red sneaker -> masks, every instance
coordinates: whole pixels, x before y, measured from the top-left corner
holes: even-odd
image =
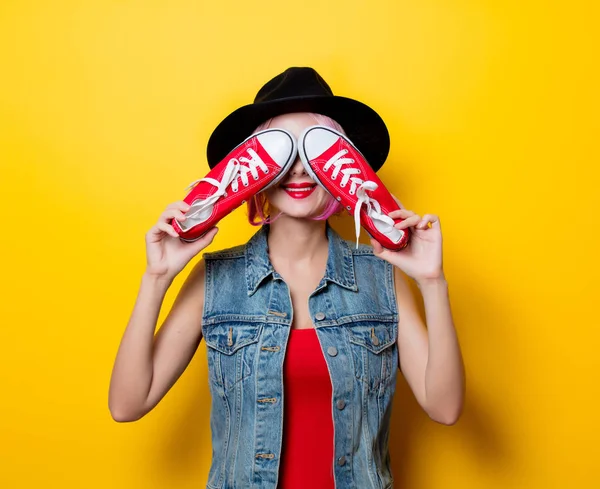
[[[191,206],[185,214],[187,220],[179,221],[172,219],[170,223],[183,241],[191,242],[200,238],[223,218],[254,195],[277,183],[285,174],[296,158],[297,153],[296,138],[290,133],[282,129],[266,129],[251,136],[237,146],[203,178],[192,183],[186,188],[191,190],[183,200]]]
[[[354,216],[356,232],[357,247],[361,224],[371,236],[387,249],[400,250],[408,244],[409,230],[397,230],[393,225],[404,219],[393,219],[388,216],[389,213],[400,208],[389,192],[360,152],[346,136],[328,127],[322,126],[313,126],[304,130],[298,142],[298,152],[308,174],[342,204]]]

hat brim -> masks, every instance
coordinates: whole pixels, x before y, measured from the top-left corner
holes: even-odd
[[[358,148],[375,171],[379,170],[388,156],[390,145],[389,133],[383,120],[372,108],[361,102],[341,96],[299,96],[266,102],[255,103],[240,107],[224,119],[215,129],[209,139],[207,147],[207,156],[209,167],[212,168],[222,161],[233,148],[253,133],[256,127],[269,119],[286,113],[303,112],[312,112],[330,117],[340,124],[353,144]]]

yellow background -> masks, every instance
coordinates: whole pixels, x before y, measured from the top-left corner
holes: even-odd
[[[107,406],[108,383],[116,350],[132,308],[145,264],[144,235],[168,203],[183,198],[185,186],[206,173],[205,150],[210,131],[233,109],[251,101],[261,84],[289,66],[313,65],[339,94],[357,98],[373,106],[389,124],[393,148],[380,176],[409,209],[440,214],[445,238],[445,266],[468,375],[468,395],[464,417],[453,428],[434,424],[421,412],[401,379],[395,401],[391,447],[396,487],[403,489],[599,488],[599,439],[598,203],[598,9],[593,1],[443,0],[397,1],[305,0],[301,2],[156,0],[52,1],[3,0],[0,6],[0,132],[2,239],[2,271],[0,361],[0,488],[204,488],[210,462],[209,403],[204,342],[185,374],[154,411],[137,423],[119,424],[111,419]],[[211,250],[243,242],[254,232],[241,209],[225,219]],[[160,320],[171,304],[189,266],[170,289]],[[347,220],[337,224],[352,238]]]

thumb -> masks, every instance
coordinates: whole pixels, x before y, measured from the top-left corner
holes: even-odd
[[[218,232],[218,227],[214,227],[209,230],[206,234],[196,241],[192,243],[193,248],[192,250],[195,255],[210,245]]]
[[[371,237],[371,242],[373,246],[373,252],[375,256],[388,262],[394,266],[402,269],[408,263],[409,259],[402,251],[393,251],[386,249],[378,242]]]
[[[370,239],[370,240],[373,247],[373,252],[376,257],[389,261],[391,257],[392,253],[391,251],[384,248],[378,241],[373,238]]]

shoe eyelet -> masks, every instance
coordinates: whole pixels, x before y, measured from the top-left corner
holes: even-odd
[[[334,180],[336,180],[336,177],[332,175],[331,179]]]
[[[354,195],[355,192],[351,190],[349,192],[350,195]]]
[[[341,189],[342,188],[345,188],[346,184],[342,184],[344,183],[340,184]]]
[[[351,209],[351,207],[350,206],[346,206],[346,208],[349,212]]]
[[[242,184],[245,186],[243,187],[248,187],[249,184],[247,183]]]
[[[265,171],[264,169],[264,173],[267,174],[271,171],[270,170],[268,167]]]
[[[337,199],[337,201],[341,201],[341,197],[339,196],[335,199]]]
[[[260,180],[259,179],[259,177],[257,176],[252,178],[256,181]]]

